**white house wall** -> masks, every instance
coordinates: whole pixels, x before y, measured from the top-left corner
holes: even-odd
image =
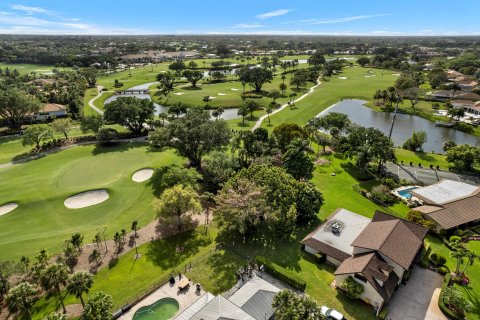
[[[379,252],[380,256],[384,259],[386,263],[395,269],[393,270],[397,275],[399,278],[399,283],[402,281],[404,272],[405,272],[405,269],[386,256]]]
[[[376,310],[377,309],[382,306],[384,301],[382,297],[380,295],[373,287],[370,283],[360,281],[354,278],[354,274],[348,274],[344,275],[340,275],[336,276],[336,285],[339,286],[344,280],[350,276],[358,283],[364,286],[364,291],[360,297],[359,298],[373,306]]]

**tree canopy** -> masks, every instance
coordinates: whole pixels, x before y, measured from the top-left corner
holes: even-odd
[[[129,130],[134,133],[141,133],[144,129],[144,125],[146,121],[152,119],[155,111],[155,107],[152,101],[148,99],[140,99],[133,97],[119,97],[119,98],[105,105],[104,119],[108,123],[113,123],[123,125]]]
[[[239,80],[248,84],[252,85],[255,89],[256,92],[260,92],[264,84],[273,80],[273,75],[272,71],[264,68],[258,67],[252,68],[246,67],[242,67],[238,72]]]
[[[215,120],[211,119],[209,112],[199,108],[190,108],[184,117],[172,120],[165,128],[165,136],[167,145],[176,149],[180,155],[187,157],[192,165],[198,168],[201,167],[203,155],[211,151],[220,149],[228,144],[231,134],[230,130],[224,120]]]
[[[23,121],[30,115],[39,111],[40,105],[38,101],[34,98],[26,93],[22,90],[15,88],[5,88],[0,91],[0,117],[4,119],[7,123],[8,127],[13,130],[19,129]]]

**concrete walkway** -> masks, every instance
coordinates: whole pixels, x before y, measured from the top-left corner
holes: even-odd
[[[99,98],[103,95],[104,91],[103,90],[102,92],[103,88],[102,86],[97,86],[97,90],[98,94],[88,102],[88,104],[93,110],[101,115],[105,114],[104,113],[101,109],[97,108],[94,104],[95,100]]]
[[[388,305],[389,312],[387,319],[392,320],[402,320],[406,319],[413,320],[448,320],[440,310],[438,306],[438,300],[439,294],[443,281],[443,277],[433,271],[415,266],[412,272],[411,276],[406,285],[401,284],[398,289],[394,294]]]
[[[321,85],[320,78],[318,78],[316,82],[318,83],[315,86],[311,87],[308,92],[304,94],[292,102],[296,103],[302,100],[308,96],[313,93],[316,88]],[[259,118],[255,124],[252,129],[252,131],[260,127],[262,123],[269,116],[268,114]],[[288,103],[286,103],[271,113],[270,116],[275,114],[281,111],[287,107],[290,106]]]

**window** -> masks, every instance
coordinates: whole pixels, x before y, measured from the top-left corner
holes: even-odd
[[[362,275],[358,273],[355,273],[354,276],[354,278],[359,280],[363,282],[367,282],[367,279]]]

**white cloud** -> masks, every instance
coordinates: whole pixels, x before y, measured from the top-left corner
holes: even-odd
[[[234,29],[245,29],[260,28],[264,27],[264,25],[258,24],[237,24],[231,27]]]
[[[274,17],[286,15],[288,13],[292,11],[288,9],[278,9],[280,10],[276,10],[257,15],[256,17],[260,19],[268,19]]]
[[[311,19],[292,21],[283,22],[283,24],[307,24],[311,25],[324,24],[345,23],[360,20],[368,19],[378,17],[386,16],[389,14],[377,14],[373,15],[364,15],[345,17],[341,18],[329,19]]]
[[[51,15],[55,14],[55,12],[44,8],[38,7],[28,6],[16,4],[15,4],[10,7],[14,10],[19,11],[25,12],[25,13],[30,15],[37,14],[44,14]]]

